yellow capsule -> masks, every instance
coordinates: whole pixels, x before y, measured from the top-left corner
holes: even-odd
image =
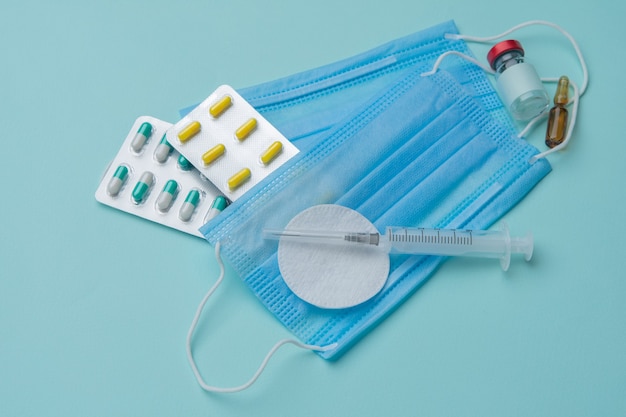
[[[244,168],[229,178],[227,183],[230,190],[234,191],[249,179],[251,175],[251,172],[249,168]]]
[[[201,124],[197,121],[193,121],[186,126],[178,133],[178,137],[180,141],[184,143],[189,140],[201,131]]]
[[[283,146],[280,141],[275,141],[261,154],[260,159],[263,165],[267,165],[274,159],[282,152]]]
[[[216,160],[221,156],[224,154],[226,149],[224,145],[220,143],[210,149],[202,155],[202,159],[205,165],[209,165],[210,164]]]
[[[216,102],[209,108],[209,112],[213,118],[217,118],[232,105],[232,99],[230,96],[226,95]]]
[[[248,120],[235,131],[235,134],[238,140],[241,141],[245,140],[256,128],[257,126],[257,121],[255,118],[251,118]]]

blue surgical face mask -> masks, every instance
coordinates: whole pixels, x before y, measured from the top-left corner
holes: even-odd
[[[300,148],[301,152],[239,199],[201,229],[209,242],[215,245],[258,298],[299,340],[296,344],[315,350],[325,359],[336,359],[394,310],[424,282],[442,262],[444,258],[429,256],[393,256],[388,281],[377,295],[357,307],[335,310],[322,309],[302,301],[291,292],[281,277],[277,259],[277,243],[263,239],[262,228],[283,228],[295,215],[312,206],[332,203],[355,209],[380,229],[387,225],[486,229],[518,202],[550,171],[550,164],[543,159],[531,164],[528,160],[539,151],[517,137],[513,125],[496,93],[480,68],[456,58],[446,60],[432,76],[422,75],[444,51],[453,50],[471,54],[463,41],[447,39],[444,34],[457,32],[454,24],[450,22],[396,41],[354,58],[284,79],[240,91],[259,111]],[[213,288],[201,305],[188,336],[188,354],[197,377],[203,388],[212,391],[224,391],[205,384],[193,362],[190,345],[197,318]],[[244,389],[258,377],[258,372],[249,383],[226,391]]]

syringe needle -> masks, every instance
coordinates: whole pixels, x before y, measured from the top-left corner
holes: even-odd
[[[329,231],[303,230],[285,229],[263,229],[264,239],[285,240],[307,243],[330,244],[360,244],[378,246],[380,242],[380,233],[359,232]]]

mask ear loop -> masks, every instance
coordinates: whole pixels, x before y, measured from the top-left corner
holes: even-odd
[[[254,384],[266,367],[271,358],[283,345],[292,344],[303,349],[315,351],[325,351],[330,350],[336,347],[336,343],[326,346],[320,346],[304,344],[294,339],[282,339],[273,346],[267,354],[258,369],[248,381],[240,386],[225,388],[208,385],[204,380],[199,371],[194,359],[191,347],[193,336],[199,320],[205,306],[209,299],[219,286],[224,279],[225,271],[224,265],[220,253],[220,241],[215,246],[215,255],[220,268],[220,272],[217,280],[205,295],[198,307],[187,335],[186,348],[188,360],[199,385],[205,390],[209,392],[220,393],[230,393],[242,391]]]
[[[432,70],[424,72],[420,74],[422,77],[426,77],[435,74],[439,68],[443,60],[449,56],[459,56],[465,60],[474,64],[482,69],[486,72],[492,75],[495,75],[495,71],[481,62],[474,58],[470,56],[457,51],[447,51],[440,55],[433,65]],[[446,34],[445,37],[448,38],[452,34]],[[456,39],[455,37],[450,39]]]
[[[551,149],[533,156],[529,161],[531,164],[542,158],[550,154],[566,147],[570,140],[577,118],[579,99],[587,89],[589,79],[587,66],[581,51],[575,39],[566,31],[558,25],[551,22],[539,20],[533,20],[519,24],[500,34],[488,37],[479,37],[457,34],[445,34],[444,37],[451,40],[462,40],[473,42],[485,43],[500,39],[522,28],[533,25],[541,25],[550,27],[555,29],[564,35],[571,43],[577,55],[582,69],[583,77],[583,82],[580,88],[574,82],[570,80],[570,84],[574,93],[572,97],[568,102],[568,105],[572,104],[572,113],[564,141],[562,143]],[[493,75],[496,72],[474,58],[456,51],[449,51],[441,54],[434,64],[432,70],[422,73],[421,76],[428,76],[434,74],[438,69],[442,62],[447,56],[454,55],[458,56],[478,66],[486,72]],[[538,122],[547,116],[547,111],[533,118],[517,136],[522,138],[537,125]],[[541,82],[558,82],[558,78],[541,78]]]

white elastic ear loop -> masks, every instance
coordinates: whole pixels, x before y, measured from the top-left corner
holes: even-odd
[[[207,301],[219,286],[223,280],[225,273],[224,265],[220,255],[220,241],[215,246],[215,255],[220,268],[220,273],[217,280],[204,297],[198,307],[187,336],[186,344],[187,356],[194,374],[200,386],[205,390],[209,392],[222,393],[230,393],[242,391],[250,387],[259,377],[267,365],[271,358],[281,346],[288,344],[292,344],[304,349],[316,351],[326,351],[335,348],[337,343],[326,346],[318,346],[305,344],[293,339],[285,339],[281,340],[274,345],[267,354],[259,367],[249,381],[239,386],[228,388],[224,388],[208,385],[201,376],[194,359],[191,348],[192,339],[196,327]]]
[[[444,34],[445,39],[463,40],[482,43],[493,41],[504,37],[515,31],[528,26],[535,25],[544,25],[555,29],[562,33],[571,43],[577,55],[582,69],[583,77],[583,83],[580,90],[574,82],[570,80],[570,84],[574,92],[573,96],[568,103],[573,105],[572,112],[565,137],[563,142],[550,150],[540,153],[532,157],[528,162],[533,163],[539,159],[544,158],[548,155],[566,147],[572,135],[573,129],[576,123],[579,100],[586,90],[588,83],[588,71],[587,66],[581,51],[575,39],[566,31],[558,25],[551,22],[538,20],[532,20],[517,25],[498,35],[487,37],[479,37],[457,34]],[[473,58],[469,56],[456,51],[448,51],[438,57],[430,71],[420,74],[423,76],[428,76],[434,74],[438,69],[442,62],[447,56],[454,55],[458,56],[478,66],[488,73],[495,74],[495,71]],[[537,124],[541,120],[547,116],[548,112],[545,112],[533,118],[517,136],[521,138],[528,134]],[[541,82],[558,82],[558,78],[541,78]]]
[[[458,56],[474,64],[482,69],[486,72],[491,74],[495,74],[495,71],[491,68],[485,65],[481,62],[470,56],[457,51],[447,51],[440,55],[433,65],[432,69],[430,71],[424,72],[420,75],[423,77],[429,76],[435,74],[440,66],[443,60],[447,57],[453,55]],[[444,36],[448,37],[448,33]]]
[[[572,112],[565,137],[563,142],[557,146],[549,150],[536,155],[531,158],[529,162],[533,163],[542,158],[566,147],[572,135],[573,129],[576,123],[579,99],[583,95],[587,88],[589,78],[587,66],[579,46],[575,39],[566,31],[558,25],[551,22],[539,20],[534,20],[519,24],[500,34],[489,37],[478,37],[456,34],[445,34],[446,39],[462,39],[467,41],[484,42],[488,42],[502,38],[513,32],[525,27],[533,25],[544,25],[555,29],[564,35],[570,42],[576,53],[580,63],[583,75],[583,82],[580,88],[574,82],[570,80],[570,84],[574,92],[572,99],[569,100],[568,105],[572,103]],[[525,136],[530,130],[536,126],[537,122],[543,119],[548,113],[544,113],[531,120],[523,130],[517,136],[521,138]],[[544,82],[558,82],[558,78],[540,78]]]
[[[587,66],[581,51],[577,42],[570,34],[557,24],[548,21],[538,20],[532,20],[521,23],[513,27],[498,35],[487,37],[479,37],[457,34],[446,34],[443,36],[447,39],[463,40],[482,43],[493,41],[504,37],[522,28],[534,25],[541,25],[550,27],[555,29],[564,35],[569,40],[577,55],[582,69],[583,81],[579,91],[581,97],[586,90],[588,83],[588,71]]]

